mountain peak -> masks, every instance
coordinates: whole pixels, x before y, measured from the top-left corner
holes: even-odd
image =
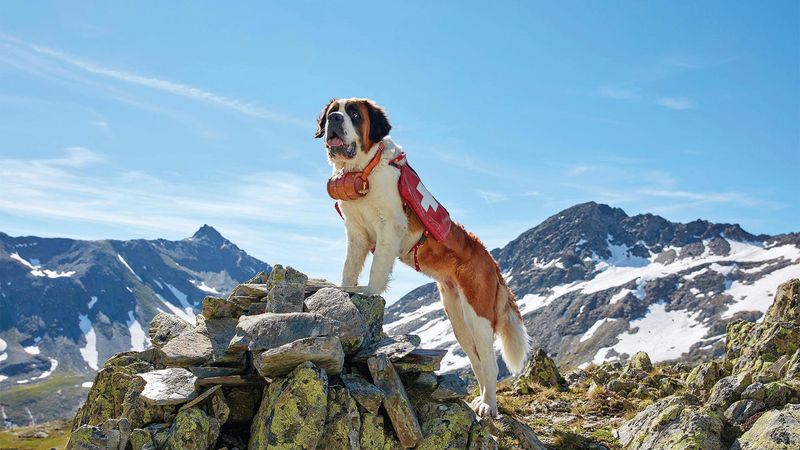
[[[209,241],[213,243],[221,244],[227,240],[216,230],[216,229],[209,225],[205,224],[196,231],[192,237],[192,239]]]

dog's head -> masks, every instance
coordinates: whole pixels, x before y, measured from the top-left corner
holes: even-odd
[[[331,163],[349,163],[358,165],[363,158],[365,163],[370,156],[368,154],[373,145],[388,135],[391,127],[384,110],[371,100],[360,98],[333,99],[324,107],[319,117],[315,138],[324,138],[328,157]]]

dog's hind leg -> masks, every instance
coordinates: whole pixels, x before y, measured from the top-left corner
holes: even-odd
[[[483,375],[478,373],[481,367],[470,330],[465,322],[461,299],[457,288],[441,283],[437,283],[446,315],[447,315],[457,340],[460,346],[468,358],[482,390]]]
[[[497,416],[496,389],[497,378],[499,370],[493,345],[494,341],[494,331],[490,321],[483,317],[479,317],[463,296],[460,296],[462,306],[464,321],[470,331],[473,349],[477,356],[479,368],[473,362],[473,368],[480,384],[480,397],[472,401],[471,406],[479,416]]]

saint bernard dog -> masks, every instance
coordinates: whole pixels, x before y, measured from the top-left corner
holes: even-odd
[[[530,350],[530,341],[513,294],[505,282],[498,265],[478,238],[464,229],[460,224],[453,223],[447,236],[441,242],[431,238],[421,241],[425,227],[412,210],[404,206],[398,187],[400,171],[392,162],[400,155],[402,149],[389,138],[391,126],[383,109],[369,98],[332,99],[323,109],[319,117],[315,138],[324,138],[326,153],[335,175],[350,172],[363,172],[369,164],[368,177],[369,189],[367,195],[351,200],[338,200],[336,205],[346,226],[347,246],[341,286],[356,286],[368,253],[372,249],[374,253],[366,294],[380,295],[386,288],[396,258],[436,280],[445,312],[450,321],[458,342],[468,357],[480,387],[480,394],[470,405],[479,416],[497,416],[496,387],[498,368],[493,343],[496,335],[500,338],[503,360],[514,374],[522,370]]]

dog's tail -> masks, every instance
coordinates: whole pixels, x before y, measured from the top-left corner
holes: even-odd
[[[500,280],[497,293],[498,307],[498,319],[496,331],[500,338],[502,357],[510,371],[514,374],[520,373],[523,369],[531,349],[531,342],[513,293],[503,280],[502,276],[498,273]]]

